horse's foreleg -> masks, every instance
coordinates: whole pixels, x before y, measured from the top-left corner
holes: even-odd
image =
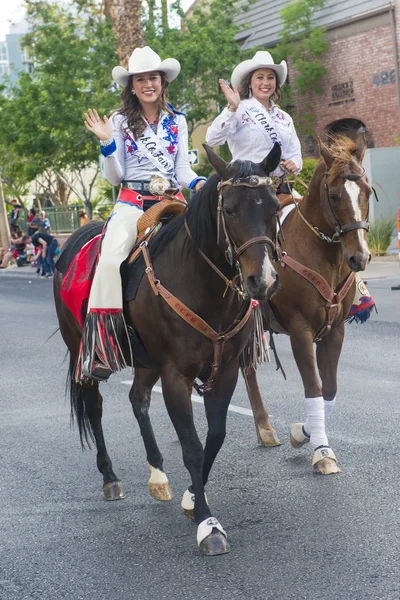
[[[207,437],[204,452],[203,475],[203,486],[207,484],[209,474],[216,457],[223,444],[226,433],[226,421],[229,404],[237,382],[239,362],[235,361],[222,371],[222,369],[211,391],[206,393],[204,397],[204,401],[208,426]],[[184,510],[185,516],[190,520],[195,520],[194,511],[194,494],[192,488],[188,488],[184,493],[181,504]]]
[[[103,400],[98,388],[98,383],[94,382],[86,387],[76,383],[75,385],[81,388],[81,394],[84,405],[81,415],[81,419],[88,420],[93,437],[94,435],[97,451],[97,466],[103,477],[103,485],[104,499],[109,501],[122,499],[127,497],[121,482],[113,471],[112,462],[107,452],[102,427],[102,404]]]
[[[322,393],[324,398],[325,408],[325,417],[327,418],[332,412],[337,390],[337,369],[343,343],[344,335],[344,322],[338,326],[333,328],[329,334],[323,337],[321,341],[317,343],[316,357],[322,384]]]
[[[172,494],[167,477],[163,469],[163,458],[157,445],[154,434],[149,415],[149,409],[151,397],[151,391],[155,383],[159,377],[159,370],[137,369],[136,367],[134,381],[129,396],[133,411],[138,422],[146,450],[148,464],[150,469],[149,490],[152,497],[159,500],[172,500]]]
[[[194,496],[194,515],[198,524],[197,535],[197,544],[203,554],[212,555],[225,553],[230,550],[226,540],[226,535],[218,520],[213,517],[205,497],[203,481],[203,473],[204,455],[203,448],[196,431],[193,420],[191,397],[192,385],[175,367],[169,365],[164,367],[162,374],[162,381],[163,393],[167,409],[180,441],[182,447],[183,461],[190,474],[192,482],[191,489]]]
[[[242,374],[245,381],[255,423],[257,437],[259,442],[263,446],[279,446],[280,444],[277,434],[270,421],[268,412],[262,399],[258,383],[255,369],[252,366],[248,369],[241,367]]]
[[[300,447],[309,441],[314,450],[312,465],[315,470],[322,474],[330,474],[339,472],[335,455],[329,445],[325,427],[325,415],[321,384],[318,377],[314,356],[313,337],[312,332],[303,325],[297,328],[295,332],[290,332],[291,343],[294,356],[303,381],[305,395],[306,423],[297,423],[292,426],[290,439],[293,447]]]

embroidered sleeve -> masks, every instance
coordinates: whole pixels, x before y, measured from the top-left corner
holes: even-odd
[[[237,126],[236,112],[229,111],[226,107],[220,115],[216,118],[208,129],[206,135],[206,142],[212,146],[218,146],[224,144],[227,140],[229,136],[235,133]]]
[[[115,185],[119,185],[124,180],[125,172],[125,147],[124,134],[120,126],[123,117],[119,115],[113,115],[111,119],[113,131],[113,135],[116,146],[116,151],[105,157],[105,175],[110,184]]]
[[[288,143],[286,150],[285,148],[284,156],[285,160],[292,160],[296,165],[298,169],[297,174],[301,171],[303,163],[302,158],[301,145],[294,126],[293,121],[291,124],[291,134]]]
[[[188,150],[188,133],[186,119],[182,116],[177,117],[178,123],[178,149],[175,161],[175,176],[179,183],[183,187],[189,187],[190,184],[198,175],[191,169],[190,164]]]

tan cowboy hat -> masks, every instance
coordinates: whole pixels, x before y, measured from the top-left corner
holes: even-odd
[[[128,66],[128,70],[120,66],[113,67],[112,76],[115,82],[122,87],[125,87],[131,75],[151,72],[156,71],[160,71],[164,73],[169,82],[173,81],[179,74],[181,69],[180,63],[175,58],[169,58],[163,61],[157,53],[152,50],[148,45],[142,48],[136,48],[133,52],[129,60]]]
[[[279,85],[282,86],[286,79],[287,75],[287,65],[286,61],[282,61],[279,65],[274,63],[274,61],[270,53],[266,51],[258,51],[253,57],[252,59],[246,60],[237,65],[233,71],[231,77],[231,81],[232,85],[239,86],[243,79],[252,72],[258,69],[267,68],[275,71]]]

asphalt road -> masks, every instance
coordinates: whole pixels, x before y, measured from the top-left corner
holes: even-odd
[[[65,400],[66,350],[58,333],[47,340],[57,327],[50,281],[34,279],[28,269],[15,269],[0,273],[0,457],[0,600],[187,600],[400,600],[400,576],[399,427],[400,292],[389,290],[399,279],[377,279],[367,283],[372,293],[381,300],[381,311],[363,326],[348,325],[340,367],[337,409],[329,423],[329,438],[343,472],[337,476],[322,477],[311,473],[311,449],[293,450],[288,441],[290,425],[303,416],[303,389],[285,336],[277,339],[280,356],[289,378],[286,383],[272,364],[260,367],[258,379],[283,446],[271,449],[257,447],[253,421],[246,411],[229,413],[227,439],[213,470],[207,490],[210,506],[229,534],[231,553],[220,557],[201,557],[195,545],[195,526],[184,518],[180,505],[181,495],[189,483],[178,443],[159,393],[153,393],[151,416],[175,499],[161,504],[150,497],[147,490],[148,470],[139,429],[127,400],[129,371],[114,376],[104,387],[105,406],[103,422],[109,453],[129,495],[125,501],[106,503],[102,498],[102,479],[96,468],[94,450],[80,450],[78,431],[70,429],[69,403]],[[237,407],[249,408],[242,379],[231,402]],[[194,403],[195,420],[203,440],[206,432],[202,405]]]

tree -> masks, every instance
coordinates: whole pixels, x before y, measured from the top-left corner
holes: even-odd
[[[243,53],[234,36],[241,30],[234,22],[234,17],[237,12],[237,0],[213,0],[202,4],[194,9],[189,19],[182,11],[178,0],[172,7],[169,22],[176,21],[179,16],[181,20],[181,28],[169,28],[164,16],[157,11],[152,1],[150,5],[149,15],[144,25],[145,31],[145,42],[163,57],[175,57],[181,64],[182,70],[177,80],[172,83],[169,89],[169,97],[174,106],[179,107],[187,113],[189,133],[193,132],[198,125],[209,120],[218,112],[220,104],[224,104],[225,100],[219,88],[218,78],[222,77],[228,80],[235,65],[242,60],[253,55],[254,49]],[[246,10],[250,3],[244,3],[240,10]]]
[[[321,94],[321,79],[326,70],[323,64],[323,56],[329,44],[325,34],[325,28],[313,26],[313,21],[316,11],[323,8],[327,0],[294,0],[286,5],[280,12],[283,25],[281,32],[281,39],[276,48],[276,60],[289,59],[296,73],[290,82],[290,89],[286,91],[286,102],[288,105],[294,92],[303,96],[310,90]],[[310,133],[313,118],[310,112],[304,112],[296,124],[305,133]],[[293,115],[296,122],[296,115]]]
[[[130,56],[134,48],[144,46],[144,40],[142,24],[142,4],[141,0],[104,0],[104,14],[111,20],[115,37],[116,51],[119,57],[121,66],[127,67]]]
[[[93,5],[81,3],[77,12],[48,2],[32,2],[28,1],[28,18],[33,29],[24,39],[24,44],[34,62],[35,67],[32,73],[21,73],[15,85],[9,84],[6,96],[0,97],[0,146],[5,152],[10,151],[21,160],[19,170],[25,181],[31,181],[39,175],[49,172],[56,176],[59,184],[58,189],[61,197],[61,182],[75,192],[84,204],[89,216],[91,212],[90,200],[96,175],[96,168],[87,180],[82,177],[83,171],[91,165],[98,165],[98,146],[83,125],[83,114],[93,103],[102,114],[107,114],[119,104],[118,95],[111,85],[111,70],[119,62],[114,50],[114,37],[109,21],[100,17],[100,10]]]

